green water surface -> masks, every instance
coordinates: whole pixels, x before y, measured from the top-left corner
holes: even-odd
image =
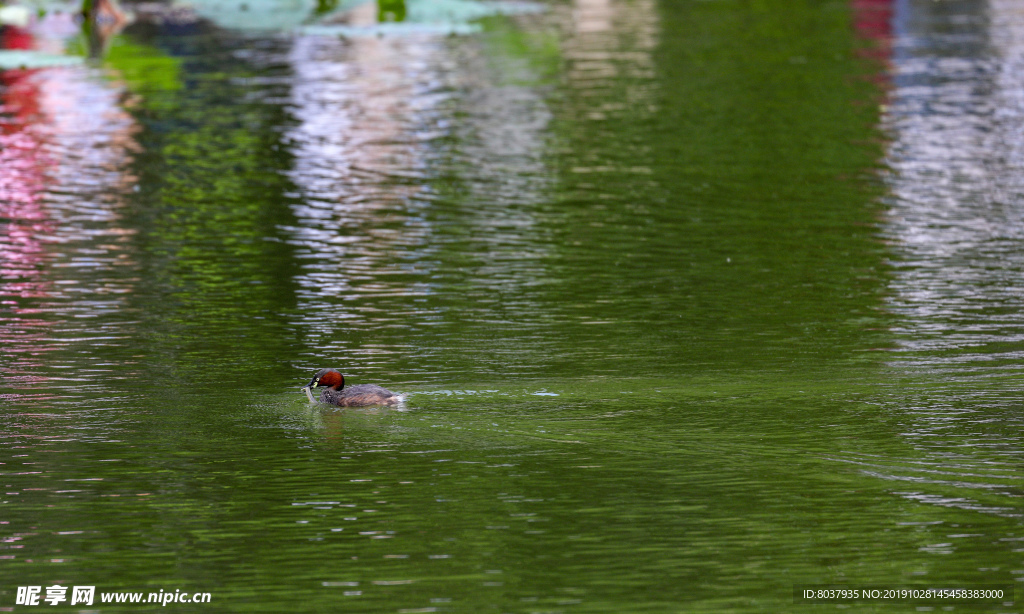
[[[14,606],[17,586],[96,585],[97,591],[210,592],[210,604],[166,606],[187,612],[807,612],[837,610],[835,604],[794,603],[794,585],[1012,586],[1022,575],[1022,308],[1018,284],[1024,243],[1003,242],[991,260],[970,252],[947,267],[914,246],[915,229],[942,227],[926,214],[946,198],[979,203],[970,194],[905,196],[942,175],[942,160],[915,175],[914,130],[902,88],[942,87],[924,78],[908,84],[877,58],[879,42],[857,37],[855,8],[841,2],[582,0],[482,19],[479,33],[445,37],[427,32],[360,37],[224,29],[207,20],[135,24],[113,41],[104,63],[5,74],[0,263],[0,611],[79,611],[79,606]],[[310,405],[298,389],[321,366],[341,369],[352,383],[377,383],[407,395],[403,409],[339,410]],[[929,9],[908,27],[922,37],[985,12],[970,2]],[[991,51],[954,44],[905,53],[990,58]],[[1000,603],[943,605],[946,611],[1020,611],[1011,597]],[[146,612],[154,606],[96,604],[82,612]],[[859,611],[913,611],[913,604],[875,602]],[[1012,194],[977,215],[1015,204]]]

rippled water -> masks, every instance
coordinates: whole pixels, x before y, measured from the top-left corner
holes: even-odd
[[[1021,249],[1017,183],[1021,14],[1011,2],[676,3],[641,0],[578,0],[507,7],[478,21],[369,27],[373,5],[345,6],[313,27],[276,4],[228,15],[213,5],[160,13],[153,5],[109,44],[102,62],[0,71],[0,610],[14,610],[18,585],[97,585],[97,591],[204,591],[213,602],[182,611],[524,612],[825,611],[837,606],[793,604],[793,585],[833,583],[883,586],[1014,585],[1021,577]],[[333,410],[309,405],[297,387],[325,365],[342,369],[352,383],[378,383],[408,395],[405,410]],[[76,26],[68,15],[52,13],[24,31],[5,30],[4,45],[74,50]],[[908,611],[908,604],[873,603],[871,611]],[[140,606],[97,605],[87,611],[138,611]],[[1019,611],[1011,599],[984,609]]]
[[[893,328],[901,358],[894,364],[916,383],[897,404],[905,413],[906,439],[925,455],[927,471],[897,470],[897,479],[935,485],[928,489],[909,488],[904,496],[934,504],[1020,519],[1020,438],[1020,373],[1022,249],[1019,223],[1020,195],[1018,171],[1022,161],[1015,127],[1022,118],[1016,67],[1020,61],[1019,34],[1024,23],[1013,4],[994,2],[987,6],[954,3],[946,6],[910,5],[901,7],[894,22],[899,35],[893,48],[893,89],[884,124],[895,140],[888,153],[890,195],[884,233],[894,244],[894,275],[891,284],[891,311],[899,316]]]

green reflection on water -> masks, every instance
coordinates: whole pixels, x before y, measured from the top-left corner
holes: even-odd
[[[349,73],[325,86],[352,87],[327,114],[337,120],[364,97],[391,102],[396,129],[361,141],[357,161],[328,155],[346,139],[299,143],[302,112],[285,43],[203,32],[146,41],[180,54],[180,87],[152,87],[132,111],[141,128],[133,169],[139,189],[127,198],[122,223],[132,229],[132,289],[123,312],[101,318],[131,337],[121,346],[91,349],[109,362],[136,361],[88,391],[69,388],[51,416],[20,400],[8,416],[5,519],[12,542],[0,599],[6,606],[18,584],[96,584],[100,590],[200,590],[214,593],[210,611],[707,611],[790,611],[794,582],[992,581],[983,568],[1009,569],[1019,557],[989,541],[1012,536],[1019,523],[1004,512],[1016,475],[987,467],[988,493],[950,482],[928,491],[951,500],[967,491],[983,511],[920,503],[892,485],[929,478],[929,462],[901,438],[908,424],[870,385],[888,381],[880,349],[892,344],[882,306],[887,280],[884,247],[877,239],[875,114],[866,65],[854,60],[847,10],[832,3],[636,3],[559,22],[558,15],[488,22],[483,38],[437,43],[468,77],[410,94],[421,116]],[[339,411],[307,406],[297,388],[315,367],[352,365],[358,382],[376,381],[409,394],[409,411]],[[320,51],[337,64],[387,70],[385,43],[347,41]],[[82,360],[68,349],[43,375]],[[359,51],[381,53],[360,66]]]
[[[252,90],[245,83],[258,75],[240,65],[230,72],[209,71],[207,66],[186,65],[190,82],[186,92],[156,91],[143,97],[139,113],[148,129],[138,136],[143,150],[138,157],[139,189],[132,203],[131,223],[140,230],[137,237],[142,290],[137,296],[144,319],[137,342],[154,358],[154,367],[188,385],[210,383],[252,387],[265,380],[265,369],[278,367],[272,360],[290,341],[280,329],[271,336],[279,341],[268,343],[267,333],[285,322],[293,305],[291,250],[276,238],[276,226],[288,220],[284,194],[290,185],[280,170],[288,166],[290,157],[279,141],[278,127],[287,119],[280,107],[243,101]],[[265,72],[258,76],[273,78]]]
[[[179,61],[147,46],[133,44],[128,38],[118,36],[113,39],[104,57],[105,63],[115,69],[118,76],[124,79],[129,90],[133,93],[144,96],[153,91],[176,91],[182,87]]]
[[[858,64],[850,58],[854,42],[836,34],[846,28],[846,11],[833,5],[816,5],[794,15],[769,8],[742,11],[727,3],[673,3],[662,6],[662,43],[655,53],[656,66],[629,66],[627,58],[620,62],[623,71],[657,70],[655,83],[641,78],[611,80],[606,88],[583,87],[567,107],[568,119],[592,118],[571,133],[572,143],[562,161],[560,242],[572,283],[563,286],[576,295],[612,300],[610,305],[589,300],[580,317],[631,323],[617,333],[662,370],[698,371],[732,366],[798,373],[804,369],[873,359],[859,352],[885,344],[885,318],[880,309],[885,286],[882,249],[875,237],[877,212],[864,179],[881,152],[865,143],[876,115],[870,105],[853,104],[873,95],[868,84],[856,81]],[[601,330],[578,328],[577,336],[600,343]],[[602,262],[579,275],[575,262]],[[584,40],[579,64],[590,61]]]

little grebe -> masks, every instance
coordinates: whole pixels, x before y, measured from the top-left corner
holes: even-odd
[[[396,405],[401,400],[400,396],[379,386],[371,384],[363,384],[344,388],[344,376],[335,369],[320,369],[302,389],[313,403],[313,399],[310,388],[324,387],[318,400],[322,403],[343,407],[361,407],[381,405],[388,406]]]

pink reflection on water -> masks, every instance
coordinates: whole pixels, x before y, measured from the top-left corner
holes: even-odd
[[[0,214],[4,219],[15,220],[28,219],[36,221],[44,219],[45,215],[39,208],[38,197],[43,185],[43,169],[45,165],[41,154],[37,135],[33,133],[32,125],[40,116],[39,102],[40,96],[39,83],[32,78],[39,70],[9,70],[0,72],[0,119]],[[26,50],[34,48],[32,35],[22,28],[6,27],[0,29],[0,48]]]
[[[866,75],[865,79],[876,86],[877,90],[869,103],[884,109],[889,104],[889,94],[892,88],[892,70],[893,21],[894,11],[893,0],[851,0],[850,5],[852,23],[855,34],[864,44],[857,49],[856,55],[870,63],[873,71]]]
[[[48,297],[53,283],[43,278],[45,251],[39,236],[52,235],[55,224],[45,210],[42,197],[47,183],[47,173],[53,162],[43,148],[39,124],[42,119],[40,70],[31,70],[9,70],[0,72],[0,345],[3,349],[3,362],[5,379],[28,383],[42,378],[31,376],[32,366],[39,364],[48,347],[43,342],[48,333],[49,323],[33,315],[38,310],[25,305],[28,300]],[[6,49],[34,49],[34,39],[29,31],[21,28],[7,27],[0,30],[0,46]]]
[[[861,50],[861,54],[866,57],[877,60],[883,63],[888,63],[891,54],[893,6],[892,0],[851,0],[850,4],[854,30],[859,37],[872,43],[871,47]]]
[[[121,224],[124,194],[129,193],[135,180],[126,170],[132,151],[138,150],[133,135],[138,126],[120,106],[124,91],[103,72],[84,66],[0,72],[0,382],[19,392],[3,396],[7,400],[31,398],[36,409],[39,401],[65,395],[42,393],[47,371],[55,363],[97,377],[111,369],[104,357],[104,347],[129,343],[129,335],[100,316],[119,312],[136,278],[123,272],[135,264],[127,252],[133,232]],[[68,20],[59,16],[34,23],[30,34],[4,29],[0,43],[54,52]]]
[[[0,376],[5,386],[26,389],[24,394],[3,396],[45,398],[35,392],[57,353],[65,360],[96,362],[90,342],[78,342],[76,338],[98,339],[89,324],[99,311],[111,312],[119,308],[119,297],[129,291],[119,275],[112,273],[112,265],[128,262],[122,252],[130,232],[119,226],[121,199],[133,180],[124,170],[135,146],[132,135],[136,125],[118,104],[123,92],[97,71],[88,67],[56,67],[39,69],[0,71]],[[56,15],[35,21],[28,29],[0,27],[0,48],[60,52],[67,39],[69,16]],[[103,330],[104,343],[116,336]],[[71,344],[77,349],[68,355]]]

